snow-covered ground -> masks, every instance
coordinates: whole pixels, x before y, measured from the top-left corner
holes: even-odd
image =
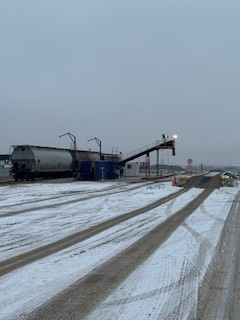
[[[171,319],[178,309],[179,317],[186,320],[196,308],[198,286],[207,270],[232,203],[239,190],[239,185],[232,188],[224,187],[214,191],[204,202],[171,236],[153,255],[124,281],[88,318],[93,319]],[[66,184],[39,184],[5,187],[0,187],[0,210],[1,230],[0,253],[1,261],[62,238],[106,220],[149,204],[180,189],[169,182],[152,184],[139,184],[139,188],[131,190],[136,185],[114,182],[74,182]],[[24,319],[25,315],[121,251],[126,248],[188,203],[204,190],[193,188],[173,200],[107,230],[82,242],[12,272],[1,277],[0,288],[0,319]],[[5,215],[22,210],[21,214],[6,216]],[[73,203],[58,204],[68,200],[77,200]],[[82,199],[88,196],[96,196],[96,198]],[[42,208],[44,204],[48,208]]]

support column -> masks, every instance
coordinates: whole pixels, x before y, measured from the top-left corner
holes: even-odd
[[[157,159],[156,166],[157,176],[159,176],[159,149],[157,149]]]
[[[150,160],[149,153],[147,153],[146,156],[146,161],[147,165],[146,170],[146,177],[149,177],[150,179]]]

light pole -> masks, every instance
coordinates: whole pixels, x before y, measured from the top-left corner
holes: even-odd
[[[173,156],[175,156],[175,150],[176,140],[178,137],[179,136],[175,134],[174,136],[173,134]]]
[[[69,135],[70,138],[74,144],[74,151],[76,151],[76,138],[73,134],[69,133],[65,133],[67,134],[60,135],[59,138],[65,136],[65,135]]]
[[[176,135],[175,133],[173,136],[173,154],[171,155],[175,155],[175,146],[176,140],[178,137],[177,133]],[[172,162],[171,164],[171,172],[172,170]]]
[[[100,148],[100,161],[101,159],[101,140],[95,137],[95,138],[90,139],[86,142],[92,141],[90,140],[95,140],[99,146]]]

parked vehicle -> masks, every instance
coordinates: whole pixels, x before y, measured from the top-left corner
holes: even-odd
[[[223,173],[222,172],[221,178],[224,179],[229,179],[235,175],[231,172],[227,171]]]

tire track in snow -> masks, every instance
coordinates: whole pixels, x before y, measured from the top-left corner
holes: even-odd
[[[206,189],[196,198],[179,211],[157,226],[143,237],[123,251],[96,269],[85,277],[76,282],[71,286],[57,295],[51,300],[26,317],[30,319],[86,319],[86,317],[95,307],[111,293],[115,290],[118,285],[122,282],[159,247],[167,240],[170,236],[184,221],[213,191],[214,188],[217,187],[217,178],[212,178],[207,189]],[[183,268],[186,269],[187,259]]]
[[[216,249],[215,254],[210,265],[212,269],[209,270],[199,288],[199,294],[197,310],[197,319],[215,319],[219,320],[224,319],[229,319],[240,320],[240,291],[239,287],[240,269],[240,196],[239,192],[236,196],[227,218],[226,223],[222,231],[220,239]]]
[[[169,195],[153,203],[136,210],[129,212],[105,221],[99,224],[82,231],[76,233],[55,242],[24,253],[6,260],[0,262],[0,276],[10,272],[17,268],[18,268],[52,254],[67,248],[75,244],[85,240],[107,229],[138,215],[155,208],[186,192],[184,189]]]
[[[107,190],[103,191],[105,192],[100,191],[94,192],[97,194],[95,195],[83,197],[77,199],[69,200],[62,202],[39,206],[37,207],[27,208],[15,211],[9,212],[2,214],[0,214],[0,218],[12,216],[29,212],[41,210],[47,208],[53,208],[57,206],[65,205],[79,202],[91,199],[102,197],[106,195],[116,194],[128,192],[137,189],[141,188],[149,184],[154,184],[157,182],[153,182],[149,183],[149,182],[140,186],[140,185],[132,187],[124,190],[122,185],[121,190],[115,190],[115,188],[112,188],[111,191],[106,192]],[[53,198],[35,201],[25,203],[25,204],[29,204],[37,202],[44,202],[44,201],[58,198],[60,197],[53,197]],[[16,204],[13,206],[19,206],[23,204],[24,203],[17,205]],[[70,197],[74,195],[68,195],[67,197]],[[8,206],[4,206],[4,208],[8,208]],[[66,197],[66,194],[65,196],[60,196],[62,197]]]
[[[194,306],[188,306],[177,314],[178,315],[185,319],[196,319],[197,309],[197,290],[201,281],[204,277],[210,281],[212,280],[213,275],[211,265],[211,261],[216,247],[214,247],[213,243],[206,239],[204,235],[196,231],[189,226],[185,221],[182,226],[189,232],[197,244],[198,251],[192,259],[191,261],[187,255],[186,258],[189,262],[186,271],[184,271],[184,275],[180,277],[185,283],[190,284],[190,287],[177,301],[177,306],[174,304],[172,296],[166,304],[166,307],[158,317],[159,320],[163,318],[168,319],[172,318],[173,310],[178,311],[188,300],[189,294],[193,292],[195,298],[189,302]],[[214,215],[205,209],[204,203],[202,203],[200,207],[201,212],[206,216],[210,217],[213,221],[210,227],[210,231],[215,226],[217,230],[217,223],[220,227],[220,230],[224,225],[224,219],[218,217],[218,214]],[[225,208],[229,202],[228,199],[222,208]],[[195,285],[191,283],[194,279],[198,280]],[[185,310],[190,311],[189,315],[185,315]],[[183,283],[182,288],[186,285]],[[191,288],[193,286],[193,291]]]

